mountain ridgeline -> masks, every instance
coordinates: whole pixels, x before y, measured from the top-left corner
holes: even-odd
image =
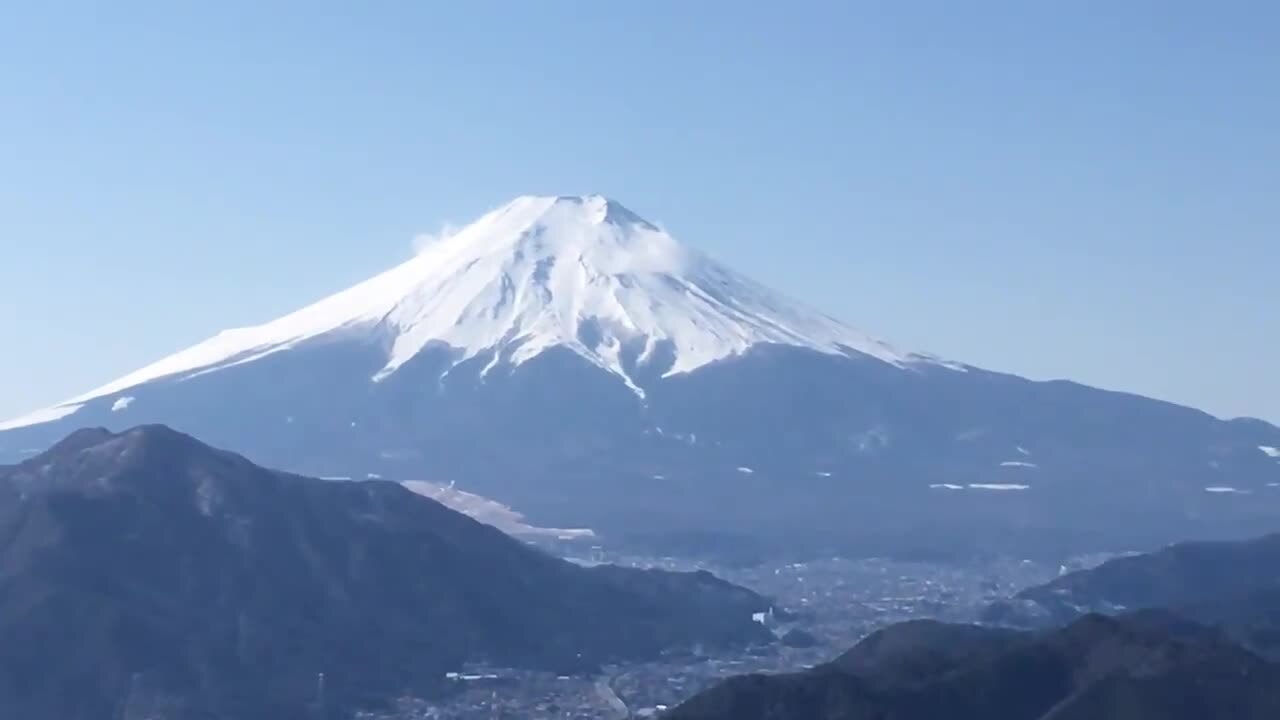
[[[927,718],[1025,720],[1261,720],[1280,716],[1280,534],[1247,541],[1178,544],[1156,552],[1114,559],[1093,569],[1071,573],[987,608],[985,621],[1019,626],[949,624],[926,620],[904,622],[873,633],[835,661],[798,674],[734,677],[692,698],[669,715],[668,720],[918,720]]]
[[[172,720],[340,717],[354,707],[379,704],[405,691],[427,696],[446,691],[445,675],[469,663],[581,672],[609,661],[652,658],[675,648],[740,646],[773,639],[751,616],[769,607],[767,599],[708,575],[578,566],[552,557],[388,481],[322,481],[264,469],[235,454],[214,449],[165,427],[147,425],[116,434],[102,429],[77,431],[46,452],[0,472],[0,708],[25,720],[93,720],[160,716]]]
[[[968,720],[1204,720],[1208,718],[1263,720],[1280,716],[1280,667],[1226,640],[1212,630],[1158,611],[1115,618],[1089,614],[1060,629],[1039,633],[918,621],[895,625],[874,634],[836,661],[809,671],[788,675],[736,677],[699,694],[667,715],[666,720]]]
[[[1113,559],[1095,568],[1069,573],[1043,585],[1025,589],[1009,600],[995,603],[984,612],[985,621],[1029,628],[1055,626],[1090,612],[1113,614],[1152,608],[1170,609],[1193,620],[1219,627],[1237,641],[1262,654],[1280,660],[1280,533],[1245,541],[1179,543],[1155,552]]]
[[[592,528],[613,540],[630,539],[693,552],[745,538],[766,548],[867,553],[1004,551],[1015,544],[1025,552],[1144,547],[1190,538],[1237,537],[1270,531],[1280,516],[1280,429],[1258,420],[1221,420],[1194,409],[1063,381],[1037,382],[895,348],[781,295],[701,254],[612,200],[590,197],[520,197],[381,275],[270,323],[223,333],[67,402],[0,425],[0,461],[15,461],[85,423],[121,429],[139,423],[167,423],[268,465],[312,475],[447,482],[513,506],[539,526]]]

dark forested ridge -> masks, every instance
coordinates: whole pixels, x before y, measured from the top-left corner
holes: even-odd
[[[319,672],[325,675],[323,704],[331,711],[376,702],[404,690],[428,693],[438,690],[444,674],[469,661],[559,670],[588,668],[612,659],[652,657],[670,648],[750,643],[770,638],[750,615],[769,606],[766,599],[704,573],[678,574],[605,567],[589,569],[558,560],[390,482],[328,482],[272,471],[163,427],[147,426],[116,434],[101,429],[78,431],[48,451],[17,466],[0,468],[0,704],[5,716],[27,720],[93,720],[158,712],[166,719],[315,717]]]
[[[795,675],[736,677],[694,698],[669,715],[675,720],[933,720],[1201,720],[1214,717],[1247,720],[1280,717],[1280,549],[1280,534],[1247,541],[1180,543],[1152,553],[1118,558],[1092,569],[1068,574],[987,608],[985,620],[1018,628],[913,621],[892,626],[872,635],[828,665]]]
[[[1280,667],[1226,640],[1220,633],[1164,613],[1152,612],[1116,618],[1090,614],[1061,629],[1039,633],[923,622],[904,623],[877,632],[836,662],[795,675],[735,677],[693,698],[669,714],[669,720],[1043,720],[1205,720],[1209,718],[1264,720],[1280,716]]]
[[[1146,608],[1168,608],[1197,621],[1220,627],[1238,641],[1260,653],[1280,659],[1280,533],[1245,541],[1179,543],[1155,552],[1114,559],[1095,568],[1067,574],[1048,583],[1025,590],[1010,600],[994,604],[985,612],[987,621],[1025,627],[1043,627],[1065,623],[1087,612],[1118,613]]]

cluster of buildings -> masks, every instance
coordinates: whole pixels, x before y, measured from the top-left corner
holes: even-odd
[[[782,642],[728,653],[716,653],[697,648],[685,653],[673,653],[657,661],[609,667],[594,676],[565,676],[509,669],[469,668],[449,675],[457,690],[446,700],[404,699],[390,712],[366,715],[362,720],[618,720],[653,717],[724,678],[747,673],[777,673],[804,669],[833,659],[876,629],[903,620],[926,617],[957,621],[973,620],[985,604],[1054,577],[1061,567],[1019,559],[1000,559],[965,565],[887,560],[833,558],[801,563],[773,563],[750,568],[723,568],[671,558],[642,558],[608,554],[596,547],[588,561],[680,570],[705,569],[775,599],[783,611],[757,614],[753,619],[771,628],[779,638],[798,628],[818,641],[808,646],[793,647]]]

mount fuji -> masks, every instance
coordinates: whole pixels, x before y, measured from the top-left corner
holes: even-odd
[[[356,286],[263,325],[227,331],[73,399],[0,425],[0,461],[16,461],[80,427],[165,423],[268,464],[313,475],[448,483],[511,505],[539,524],[591,528],[609,535],[677,546],[794,547],[928,552],[943,547],[983,548],[1025,540],[1053,545],[1140,543],[1266,531],[1280,518],[1280,429],[1257,420],[1224,421],[1193,409],[1062,381],[1036,382],[898,349],[765,287],[687,246],[613,200],[588,197],[520,197],[430,245],[406,262]]]

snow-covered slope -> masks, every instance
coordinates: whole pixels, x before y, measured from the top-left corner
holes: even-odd
[[[1224,421],[1192,409],[1067,382],[1039,382],[899,351],[738,275],[608,199],[593,197],[520,197],[368,281],[265,325],[229,331],[60,405],[0,426],[0,465],[27,457],[80,427],[164,423],[269,465],[320,477],[432,478],[455,500],[514,531],[524,526],[593,529],[604,537],[652,538],[660,548],[752,537],[792,549],[807,539],[818,550],[956,549],[961,539],[979,551],[1075,538],[1122,547],[1274,529],[1280,521],[1280,429],[1260,421]]]
[[[229,330],[71,400],[0,425],[0,430],[56,420],[75,412],[84,403],[162,378],[192,376],[254,361],[318,337],[340,334],[370,334],[387,348],[385,364],[371,379],[386,379],[431,343],[443,343],[455,350],[455,364],[479,356],[491,357],[485,372],[503,362],[519,365],[554,347],[564,347],[619,378],[636,393],[644,395],[623,362],[628,351],[641,366],[661,354],[666,376],[685,373],[764,343],[803,347],[831,354],[864,354],[895,365],[937,361],[927,356],[903,353],[757,284],[675,240],[671,235],[605,197],[527,197],[519,198],[487,214],[455,234],[437,240],[412,259],[365,282],[274,321],[259,326]]]

